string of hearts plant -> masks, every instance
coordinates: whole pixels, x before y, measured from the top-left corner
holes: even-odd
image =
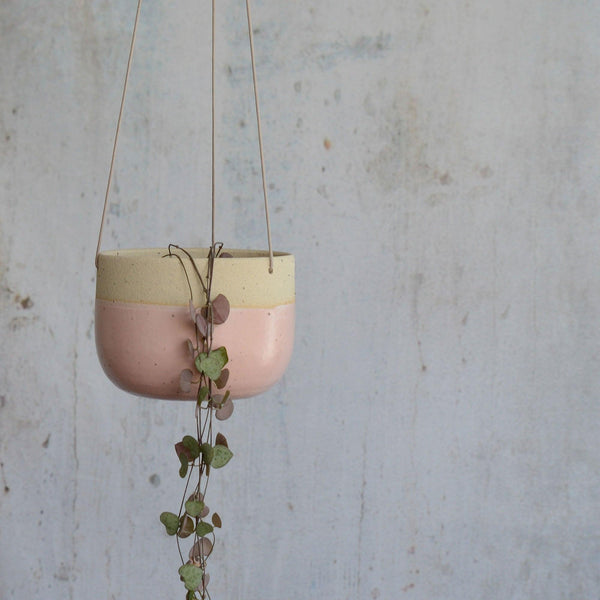
[[[190,318],[194,324],[195,338],[186,340],[192,368],[181,371],[179,384],[182,392],[188,393],[197,388],[195,408],[195,432],[175,444],[175,450],[180,462],[179,474],[186,482],[178,512],[162,512],[160,519],[168,535],[175,536],[182,564],[178,572],[186,590],[186,600],[211,600],[208,590],[209,576],[206,569],[207,558],[212,554],[215,541],[215,529],[221,527],[222,521],[218,513],[213,511],[210,520],[206,518],[212,513],[205,501],[211,471],[225,466],[233,456],[224,435],[214,432],[214,420],[225,420],[231,416],[234,406],[228,391],[223,392],[229,376],[227,351],[225,347],[213,348],[213,329],[226,321],[230,311],[229,301],[222,293],[211,299],[211,291],[215,259],[224,259],[232,256],[224,251],[221,243],[214,243],[209,250],[207,272],[203,278],[189,251],[171,243],[164,258],[179,260],[185,274],[190,294],[189,306]],[[187,263],[200,284],[203,294],[201,306],[195,306]],[[193,542],[186,559],[179,540],[193,536]]]
[[[191,253],[175,244],[169,244],[167,255],[156,248],[120,251],[101,252],[102,235],[107,212],[117,148],[142,1],[138,0],[112,153],[96,250],[97,277],[95,318],[96,344],[100,361],[109,378],[123,389],[135,394],[168,399],[195,398],[194,430],[174,445],[180,463],[179,474],[186,484],[177,512],[162,512],[160,519],[168,534],[175,537],[181,562],[178,572],[186,591],[186,600],[212,600],[208,591],[209,578],[206,566],[215,544],[215,531],[222,526],[220,515],[207,507],[206,498],[211,472],[227,465],[233,455],[223,434],[215,431],[215,421],[228,419],[233,411],[233,402],[227,389],[229,356],[225,347],[213,347],[213,331],[227,320],[230,310],[230,302],[222,293],[213,298],[211,293],[215,261],[231,257],[215,239],[215,0],[212,0],[211,22],[212,178],[212,242],[208,254],[206,273],[201,273]],[[293,347],[295,310],[294,257],[287,253],[277,253],[277,271],[272,247],[253,40],[250,0],[246,0],[246,8],[268,245],[268,269],[264,268],[266,255],[261,251],[250,251],[243,256],[244,270],[238,269],[237,253],[230,272],[233,279],[250,277],[254,285],[259,284],[255,292],[256,310],[249,322],[268,323],[244,334],[244,343],[269,346],[269,352],[260,357],[235,355],[236,365],[254,376],[245,388],[233,376],[230,386],[235,397],[251,396],[267,389],[281,377],[289,361]],[[194,331],[187,343],[189,354],[189,368],[184,368],[179,375],[179,391],[173,379],[172,363],[164,358],[163,348],[173,348],[179,357],[179,327],[173,332],[163,332],[165,308],[175,296],[175,308],[179,311],[179,290],[170,290],[171,270],[163,261],[178,260],[183,270],[189,291],[189,311]],[[148,343],[139,343],[142,335],[127,335],[131,328],[142,330]],[[191,548],[187,554],[182,550],[181,540],[191,538]],[[153,357],[154,369],[144,369],[149,356]],[[154,341],[161,340],[161,351],[154,352]],[[238,339],[231,343],[232,357],[237,350]],[[201,298],[194,298],[193,290],[201,289]],[[228,287],[234,303],[234,287]]]

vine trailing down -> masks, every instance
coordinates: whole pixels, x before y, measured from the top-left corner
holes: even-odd
[[[181,392],[188,393],[196,386],[195,435],[187,435],[174,446],[180,462],[179,476],[187,480],[178,512],[162,512],[160,519],[168,535],[175,536],[182,564],[178,572],[186,590],[186,600],[211,600],[208,590],[209,578],[206,568],[207,559],[211,555],[215,541],[215,530],[223,525],[218,512],[211,512],[205,501],[211,471],[225,466],[233,456],[226,439],[221,433],[214,433],[214,420],[225,420],[231,416],[234,406],[228,391],[224,391],[229,376],[227,351],[225,347],[213,348],[213,329],[227,320],[230,310],[230,303],[222,293],[211,299],[212,277],[216,258],[231,258],[230,254],[224,252],[222,243],[214,243],[209,250],[207,273],[203,277],[189,252],[171,243],[164,258],[179,260],[185,274],[190,293],[189,307],[190,317],[194,324],[195,339],[186,341],[193,368],[181,370],[179,382]],[[204,295],[201,307],[194,304],[188,268],[199,281]],[[193,536],[193,543],[186,559],[179,540]]]

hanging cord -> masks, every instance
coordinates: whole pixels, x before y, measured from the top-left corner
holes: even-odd
[[[142,0],[138,0],[128,59],[119,113],[117,123],[110,165],[102,215],[96,251],[95,265],[98,269],[98,259],[99,255],[109,196],[112,180],[118,140],[122,119],[129,78],[130,74],[133,55],[142,2]]]
[[[216,205],[215,182],[215,19],[215,0],[212,0],[212,19],[211,42],[211,132],[211,243],[211,249],[215,248],[215,221]]]
[[[261,123],[259,105],[259,101],[255,61],[253,35],[253,31],[250,4],[249,0],[246,0],[246,6],[248,26],[249,42],[250,47],[254,94],[258,136],[260,158],[261,166],[262,182],[264,201],[269,253],[269,272],[273,274],[273,254],[271,236],[270,222],[268,200],[266,178],[264,154],[263,147]]]
[[[119,112],[113,146],[102,214],[95,257],[95,265],[98,269],[98,261],[113,175],[115,160],[131,68],[141,8],[142,0],[138,0],[129,53]],[[273,274],[273,256],[265,165],[256,70],[250,2],[246,0],[246,7],[254,93],[263,192],[269,253],[269,272]],[[211,202],[212,206],[211,233],[212,248],[215,243],[215,219],[216,205],[215,182],[215,0],[212,0],[212,37],[211,44],[212,48],[211,63],[211,99],[212,103],[211,116],[212,120],[211,129]]]

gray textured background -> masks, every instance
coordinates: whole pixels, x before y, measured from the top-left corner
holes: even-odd
[[[255,1],[254,20],[275,247],[296,253],[298,322],[295,354],[283,382],[260,398],[240,402],[223,429],[237,456],[212,482],[210,493],[225,522],[211,565],[213,600],[347,600],[600,599],[600,379],[600,197],[600,3],[561,0]],[[61,600],[183,598],[174,542],[162,532],[157,514],[178,504],[180,488],[173,443],[189,430],[192,405],[137,399],[114,388],[99,369],[93,341],[94,251],[135,2],[2,0],[0,15],[0,599]],[[147,1],[144,5],[111,202],[104,248],[207,244],[210,183],[209,3]],[[218,237],[232,247],[264,247],[265,241],[243,3],[218,1]]]

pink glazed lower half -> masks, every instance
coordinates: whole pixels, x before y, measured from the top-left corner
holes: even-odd
[[[112,301],[96,299],[96,342],[99,359],[104,370],[113,383],[125,391],[141,396],[163,399],[195,399],[195,393],[183,394],[179,389],[179,375],[184,368],[194,368],[185,340],[194,338],[194,327],[187,307]],[[228,352],[230,377],[226,387],[234,398],[250,397],[265,391],[280,379],[289,363],[293,348],[295,317],[295,304],[290,303],[268,308],[232,308],[227,321],[214,329],[213,348],[225,346]]]

